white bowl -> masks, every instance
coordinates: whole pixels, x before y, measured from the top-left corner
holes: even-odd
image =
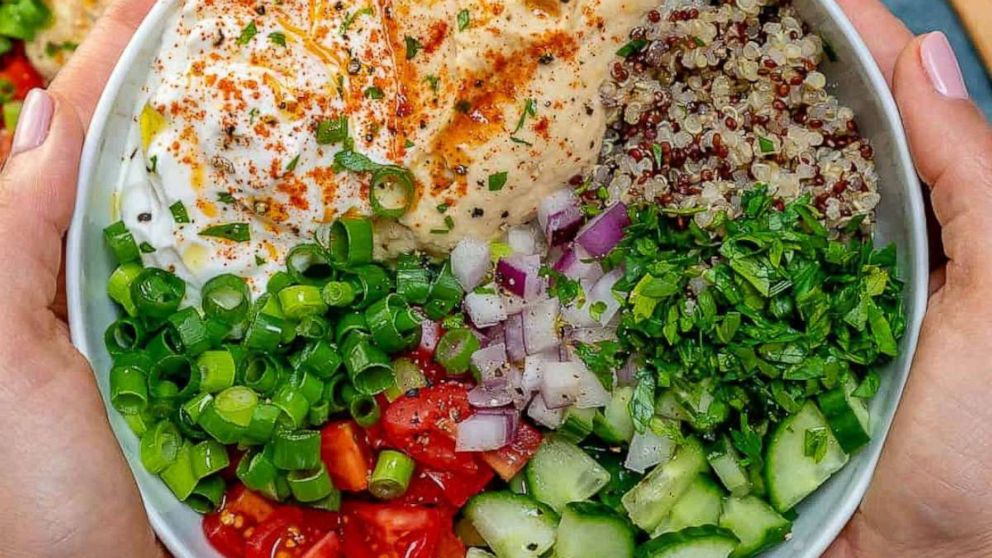
[[[926,229],[920,188],[897,109],[883,78],[862,40],[833,0],[796,0],[796,5],[813,28],[831,43],[840,61],[825,63],[825,71],[839,100],[855,110],[862,133],[874,144],[882,198],[879,216],[878,244],[897,243],[900,271],[906,282],[907,332],[901,343],[900,357],[882,370],[882,387],[871,405],[873,441],[854,456],[850,464],[798,508],[799,514],[790,540],[767,554],[769,558],[816,558],[829,546],[858,506],[870,481],[908,375],[926,305],[928,273]],[[138,441],[120,416],[110,408],[107,396],[110,359],[103,345],[103,330],[116,319],[116,311],[104,290],[114,264],[102,238],[102,229],[111,222],[111,195],[124,166],[126,144],[138,96],[158,47],[165,25],[181,4],[180,0],[159,0],[135,35],[108,83],[90,127],[82,159],[77,204],[68,240],[67,277],[70,323],[73,342],[92,364],[109,413],[110,422],[137,479],[151,523],[166,546],[179,558],[220,556],[206,542],[200,526],[200,516],[179,503],[156,477],[143,470],[138,457]]]

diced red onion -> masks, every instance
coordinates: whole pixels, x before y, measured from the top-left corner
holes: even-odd
[[[418,347],[428,352],[433,353],[442,334],[442,329],[440,323],[426,319],[421,322],[422,333]]]
[[[544,231],[548,244],[552,246],[558,246],[570,242],[582,226],[585,220],[583,213],[577,206],[570,206],[549,216]]]
[[[526,354],[534,354],[558,346],[560,342],[557,329],[557,321],[560,305],[558,299],[548,299],[540,303],[535,304],[527,308],[523,314],[523,326]]]
[[[580,245],[576,244],[564,251],[561,256],[556,262],[554,266],[555,270],[574,280],[589,280],[594,282],[604,275],[601,264],[597,261]]]
[[[524,388],[523,383],[523,370],[509,364],[506,368],[506,376],[509,381],[509,387],[513,402],[514,407],[518,410],[522,410],[526,408],[533,396],[533,391]]]
[[[522,314],[513,314],[508,317],[504,324],[504,340],[508,359],[512,362],[518,362],[524,359],[526,355],[526,351],[524,342],[523,319]]]
[[[630,445],[624,466],[628,469],[639,473],[643,473],[653,466],[665,463],[671,458],[675,448],[675,443],[671,438],[658,436],[651,429],[647,429],[642,433],[635,433]]]
[[[527,413],[529,417],[537,423],[549,429],[557,429],[562,423],[564,419],[565,408],[552,409],[547,406],[541,394],[537,394],[533,399],[528,407]]]
[[[499,449],[507,445],[512,439],[514,432],[512,419],[506,414],[477,413],[457,425],[458,430],[456,442],[456,451],[467,452],[489,451]]]
[[[527,308],[528,302],[521,297],[511,293],[502,290],[501,295],[504,307],[508,315],[519,314],[523,312]]]
[[[507,363],[507,358],[504,344],[497,343],[478,350],[471,355],[471,363],[474,368],[479,371],[480,376],[483,380],[496,377],[500,368]]]
[[[484,328],[494,326],[502,322],[507,318],[507,314],[503,306],[502,299],[498,294],[483,294],[476,292],[471,292],[465,296],[463,303],[463,307],[474,325],[479,328]]]
[[[627,360],[625,364],[621,369],[617,371],[617,378],[618,386],[632,386],[636,384],[637,366],[637,358],[632,354]]]
[[[496,274],[497,282],[508,291],[527,300],[531,300],[540,294],[543,288],[543,280],[540,276],[541,258],[537,255],[514,255],[502,259],[497,263]]]
[[[596,325],[589,327],[576,327],[571,329],[566,337],[569,341],[587,343],[597,343],[603,341],[617,340],[616,330]]]
[[[613,289],[617,282],[623,277],[624,273],[623,268],[616,268],[601,278],[587,293],[587,310],[592,308],[592,305],[600,302],[606,305],[602,313],[598,315],[598,321],[601,325],[605,326],[610,323],[621,307],[621,303],[614,294]]]
[[[573,362],[546,362],[543,366],[543,374],[540,391],[546,405],[550,408],[555,409],[570,406],[578,400],[582,387],[580,383],[587,372],[581,363]]]
[[[549,218],[553,215],[566,210],[571,207],[579,209],[579,200],[571,188],[563,188],[542,199],[538,206],[537,214],[538,222],[542,231],[547,230]]]
[[[539,390],[543,382],[544,370],[544,365],[547,361],[540,357],[540,355],[534,355],[526,357],[524,366],[522,382],[523,388],[532,392]]]
[[[501,323],[485,329],[484,333],[487,338],[483,347],[500,343],[505,343],[504,324]]]
[[[518,226],[511,228],[508,232],[507,241],[514,254],[531,255],[537,253],[537,245],[533,229],[528,226]]]
[[[469,404],[475,407],[485,408],[502,407],[508,405],[513,402],[513,397],[511,393],[509,380],[505,378],[495,378],[478,385],[468,392],[468,398]]]
[[[459,242],[451,252],[451,271],[466,292],[474,290],[481,282],[490,269],[490,248],[488,243],[466,237]]]
[[[577,365],[576,370],[581,370],[581,375],[578,381],[579,391],[575,402],[575,406],[580,409],[605,407],[611,400],[611,395],[609,391],[605,389],[601,381],[581,362],[576,362]]]
[[[576,236],[576,242],[587,250],[593,257],[600,258],[606,255],[619,243],[623,236],[623,231],[630,223],[626,205],[622,203],[617,203],[605,209],[602,213],[591,220]]]

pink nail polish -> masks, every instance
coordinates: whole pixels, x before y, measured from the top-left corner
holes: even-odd
[[[943,96],[953,99],[969,99],[969,94],[957,58],[946,36],[941,32],[936,32],[926,35],[921,45],[921,57],[924,68],[935,90]]]
[[[13,139],[11,154],[14,155],[37,148],[45,141],[48,135],[55,108],[53,99],[47,92],[41,89],[33,89],[28,94],[24,102]]]

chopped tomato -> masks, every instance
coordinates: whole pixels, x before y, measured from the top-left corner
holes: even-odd
[[[459,383],[463,378],[453,378],[448,375],[446,370],[434,360],[434,353],[433,349],[427,349],[422,347],[411,351],[404,355],[416,364],[424,374],[429,385],[435,385],[452,381]],[[471,380],[471,375],[465,374],[463,380]],[[443,329],[439,332],[438,337],[443,336]]]
[[[255,529],[245,544],[245,558],[302,558],[309,555],[317,544],[327,544],[327,558],[336,558],[338,554],[329,554],[334,541],[324,542],[331,529],[335,529],[338,523],[337,514],[321,514],[299,506],[282,506]],[[324,558],[322,554],[313,555]]]
[[[382,425],[388,443],[405,452],[418,462],[432,469],[475,474],[480,467],[473,454],[456,452],[454,436],[457,423],[471,415],[471,409],[468,402],[467,389],[464,385],[450,382],[433,385],[402,396],[387,407],[383,414]]]
[[[43,78],[32,66],[23,52],[15,51],[0,59],[0,83],[7,80],[13,87],[13,99],[22,101],[31,89],[43,87],[44,83]]]
[[[372,455],[367,442],[365,433],[354,421],[341,421],[328,424],[321,432],[321,453],[322,459],[335,486],[341,490],[359,492],[367,489],[373,461]]]
[[[512,443],[498,450],[480,453],[480,459],[497,472],[503,480],[508,481],[520,472],[537,450],[542,441],[542,435],[538,430],[524,421],[521,421]]]
[[[445,499],[456,508],[462,507],[473,496],[481,492],[494,477],[493,471],[487,467],[481,466],[475,473],[435,471],[426,471],[424,475],[439,486]]]
[[[339,558],[342,556],[341,539],[340,535],[336,532],[329,532],[305,553],[302,558]]]
[[[238,465],[246,452],[234,446],[228,446],[227,451],[229,458],[229,465],[219,473],[222,478],[227,481],[232,482],[237,480],[237,475],[236,473]]]
[[[411,480],[407,490],[402,497],[402,502],[419,505],[436,506],[446,507],[450,504],[440,485],[424,471],[418,468]]]
[[[246,539],[260,524],[268,520],[275,511],[275,506],[260,496],[237,484],[227,492],[224,505],[217,511],[204,516],[202,527],[207,539],[216,550],[227,558],[242,558],[246,551]]]
[[[466,548],[454,533],[452,529],[443,530],[439,544],[438,551],[438,558],[465,558],[466,552]]]
[[[377,504],[357,502],[346,502],[342,509],[343,533],[343,554],[348,558],[437,558],[445,518],[441,511],[431,508],[400,503]]]

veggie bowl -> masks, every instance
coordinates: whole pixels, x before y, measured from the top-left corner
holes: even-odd
[[[221,1],[156,3],[109,83],[88,137],[68,255],[72,339],[93,364],[114,428],[162,541],[178,556],[339,555],[555,556],[818,556],[838,533],[865,492],[905,381],[925,306],[927,266],[921,198],[895,106],[869,54],[835,4],[826,1],[638,2],[502,5],[491,13],[471,3],[428,7],[402,1],[379,8],[347,3],[312,11],[298,2],[220,7]]]

